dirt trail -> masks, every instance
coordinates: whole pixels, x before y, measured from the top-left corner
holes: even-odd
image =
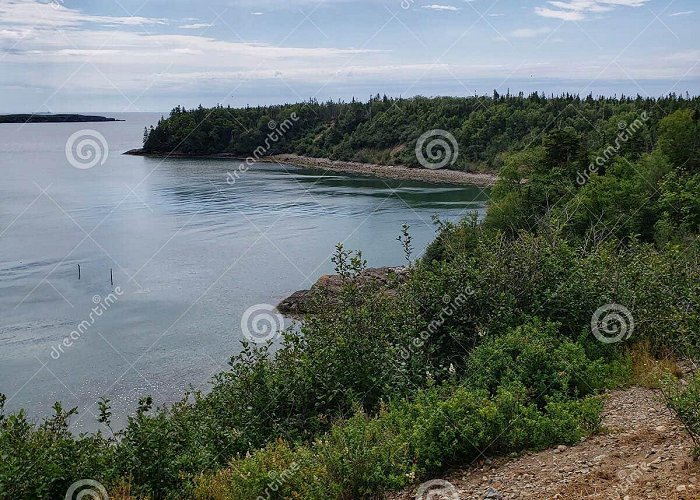
[[[482,463],[469,469],[451,473],[443,478],[456,487],[460,499],[522,499],[526,498],[549,499],[700,499],[700,462],[690,460],[692,444],[682,425],[665,406],[657,393],[648,389],[632,388],[611,392],[606,402],[603,418],[604,432],[572,447],[563,446],[514,458],[495,459],[490,464]],[[416,487],[400,493],[387,496],[391,500],[406,500],[415,498]]]

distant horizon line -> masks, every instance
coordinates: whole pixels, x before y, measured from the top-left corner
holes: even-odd
[[[214,104],[198,104],[194,105],[174,104],[167,110],[144,110],[132,111],[128,110],[104,109],[85,110],[77,111],[73,110],[43,111],[8,111],[0,110],[0,115],[15,115],[19,114],[36,115],[81,114],[108,114],[112,113],[125,114],[159,114],[168,115],[175,108],[179,106],[188,109],[194,109],[200,106],[206,109],[222,106],[237,109],[250,107],[282,106],[303,103],[314,98],[318,103],[330,102],[338,102],[345,103],[354,101],[362,103],[366,103],[377,95],[381,97],[385,96],[390,99],[411,99],[419,97],[426,98],[464,98],[485,97],[489,98],[493,96],[493,91],[489,93],[476,93],[468,95],[444,94],[427,95],[417,94],[409,96],[398,96],[383,92],[378,92],[363,98],[353,97],[349,99],[339,98],[334,99],[328,98],[322,99],[311,97],[306,100],[302,100],[278,102],[269,102],[265,104],[251,104],[239,105],[218,103]],[[592,95],[594,99],[603,98],[617,99],[641,96],[645,99],[657,99],[675,95],[684,99],[692,99],[700,97],[700,92],[692,93],[687,90],[677,92],[672,91],[655,95],[643,95],[639,92],[635,93],[614,92],[606,94],[589,92],[584,95],[580,93],[563,91],[558,93],[539,91],[537,93],[547,99],[563,97],[567,94],[582,97]],[[521,92],[526,98],[536,91],[513,91],[509,89],[504,92],[493,89],[503,96],[518,96]]]

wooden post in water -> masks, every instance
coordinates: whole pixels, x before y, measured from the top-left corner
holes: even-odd
[[[80,281],[81,277],[81,269],[80,264],[77,265],[78,269],[78,278]]]
[[[114,269],[110,268],[110,278],[111,286],[113,286],[113,270]]]

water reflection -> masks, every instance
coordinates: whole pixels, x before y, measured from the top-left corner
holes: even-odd
[[[247,171],[239,173],[235,182],[227,182],[227,173],[236,170],[239,163],[230,160],[208,159],[187,160],[175,159],[164,162],[169,175],[182,181],[179,185],[164,185],[157,188],[159,194],[169,200],[163,202],[187,215],[196,212],[206,213],[227,212],[256,213],[260,211],[269,214],[284,211],[313,216],[327,214],[352,216],[379,210],[411,209],[430,210],[456,209],[483,212],[490,191],[476,186],[458,186],[443,184],[429,184],[408,180],[383,179],[354,175],[343,175],[289,165],[259,163]],[[386,199],[399,203],[385,204]]]

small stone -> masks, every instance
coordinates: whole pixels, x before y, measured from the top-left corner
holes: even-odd
[[[686,486],[684,485],[679,485],[676,487],[676,491],[679,492],[687,491],[686,490]]]
[[[499,491],[492,487],[489,487],[484,497],[484,500],[503,500],[503,496],[502,495]]]
[[[668,429],[665,426],[661,425],[660,425],[655,428],[656,433],[657,432],[664,432]]]
[[[562,452],[567,450],[569,448],[565,445],[558,445],[556,449],[557,452]]]

